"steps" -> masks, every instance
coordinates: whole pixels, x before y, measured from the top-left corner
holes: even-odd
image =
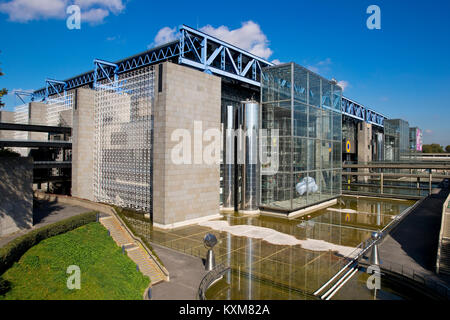
[[[160,269],[159,267],[149,255],[145,249],[140,246],[120,223],[116,217],[112,216],[99,218],[100,223],[107,229],[109,230],[111,236],[118,246],[124,247],[128,257],[134,261],[142,274],[149,276],[152,286],[160,282],[165,281],[166,277]]]

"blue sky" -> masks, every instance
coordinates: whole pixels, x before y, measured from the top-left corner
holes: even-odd
[[[404,118],[413,126],[420,126],[424,131],[424,142],[450,145],[450,21],[450,1],[362,0],[269,2],[259,1],[221,1],[174,2],[134,0],[0,0],[0,29],[2,35],[0,61],[5,76],[0,77],[0,88],[15,89],[36,89],[44,86],[45,78],[64,79],[91,69],[95,58],[114,61],[140,52],[162,39],[170,39],[177,34],[175,27],[184,24],[208,30],[255,52],[259,52],[269,60],[294,61],[315,71],[328,78],[334,78],[346,84],[345,95],[392,118]],[[81,30],[69,30],[66,25],[65,7],[76,2],[82,9]],[[366,27],[367,7],[374,4],[381,8],[381,30],[370,30]],[[5,99],[7,111],[20,102],[9,94]]]

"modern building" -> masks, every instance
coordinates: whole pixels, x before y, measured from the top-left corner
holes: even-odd
[[[423,147],[422,138],[423,134],[421,129],[417,127],[410,127],[409,130],[409,136],[410,150],[413,152],[422,152],[422,145]]]
[[[390,144],[385,147],[389,150],[385,152],[390,155],[386,160],[397,161],[403,159],[401,158],[409,157],[410,151],[410,143],[409,139],[410,135],[409,130],[409,125],[408,121],[401,119],[389,119],[385,121],[386,127],[385,134],[390,136],[389,139]]]
[[[46,86],[33,93],[33,102],[17,109],[15,120],[32,122],[35,117],[32,111],[34,105],[43,106],[47,125],[72,126],[71,145],[72,174],[71,192],[73,196],[135,209],[150,213],[155,227],[172,228],[218,217],[220,211],[239,211],[244,214],[272,214],[292,216],[308,208],[331,204],[341,193],[342,160],[366,162],[385,159],[384,137],[386,117],[341,95],[343,91],[334,80],[328,80],[294,63],[276,65],[241,49],[190,27],[182,26],[180,39],[116,62],[94,59],[94,69],[63,81],[46,80]]]

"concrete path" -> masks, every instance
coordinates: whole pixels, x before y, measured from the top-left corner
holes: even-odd
[[[143,247],[141,247],[139,243],[133,239],[126,229],[121,225],[118,219],[114,216],[107,216],[100,218],[100,221],[103,226],[110,231],[110,234],[119,247],[124,247],[129,258],[137,264],[142,274],[149,276],[152,286],[164,281],[165,276],[159,267]]]
[[[6,236],[0,237],[0,247],[2,247],[14,239],[31,231],[49,224],[51,224],[79,214],[91,211],[85,208],[79,206],[75,206],[58,203],[54,202],[44,201],[36,201],[33,210],[33,220],[34,224],[32,228],[28,229],[21,230],[12,234]]]
[[[429,277],[437,281],[442,281],[450,284],[447,278],[435,275],[436,259],[441,224],[442,210],[442,206],[449,193],[449,189],[437,189],[429,196],[404,219],[383,241],[379,247],[381,260],[386,266],[390,264],[394,266],[394,269],[399,269],[395,266],[402,265],[408,268],[409,274],[413,270]]]
[[[152,243],[153,249],[159,257],[170,274],[170,281],[161,283],[154,287],[152,287],[152,300],[196,300],[197,298],[199,284],[206,273],[204,267],[202,260],[199,258],[184,254],[180,252]]]

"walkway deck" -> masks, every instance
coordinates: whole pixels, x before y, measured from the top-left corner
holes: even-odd
[[[87,212],[93,211],[83,207],[65,204],[58,203],[53,201],[37,201],[35,206],[33,208],[33,220],[34,224],[32,228],[28,229],[21,230],[12,234],[6,236],[0,237],[0,247],[2,247],[8,243],[16,238],[36,229],[65,219],[74,216]]]
[[[434,189],[431,195],[424,199],[422,203],[415,208],[382,242],[379,246],[380,254],[382,265],[401,265],[417,273],[422,274],[442,283],[450,284],[450,279],[435,275],[437,251],[441,224],[442,210],[442,206],[449,193],[449,189]]]
[[[152,300],[196,300],[197,298],[199,285],[206,272],[202,260],[198,258],[152,243],[153,248],[164,264],[170,274],[170,281],[162,283],[157,286],[152,288]]]

